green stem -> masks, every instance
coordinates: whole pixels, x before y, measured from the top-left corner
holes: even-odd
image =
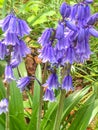
[[[54,125],[54,129],[52,130],[59,130],[60,128],[61,119],[63,111],[64,103],[65,96],[66,92],[63,90],[61,90],[61,93],[59,101],[59,105],[57,111],[56,117]]]
[[[11,11],[13,8],[14,4],[14,0],[11,0]]]
[[[6,129],[4,130],[9,130],[9,109],[8,112],[6,114]],[[9,94],[10,90],[8,89],[10,89],[9,86],[10,88],[9,84],[7,84],[6,97],[8,100],[9,102]]]
[[[37,123],[37,130],[41,130],[40,125],[41,123],[42,111],[43,97],[43,88],[44,87],[40,86],[40,93],[39,106],[38,116]],[[46,62],[43,73],[42,84],[45,82],[46,76],[47,63]]]
[[[43,94],[43,89],[41,85],[40,89],[40,93],[39,106],[38,116],[37,125],[37,130],[40,130],[41,117],[42,113],[42,104],[43,100],[42,102]]]

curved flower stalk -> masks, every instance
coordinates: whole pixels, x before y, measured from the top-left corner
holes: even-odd
[[[39,39],[38,41],[41,45],[42,47],[40,51],[39,58],[41,58],[43,63],[49,62],[48,63],[50,66],[51,75],[49,77],[46,82],[43,86],[47,88],[46,89],[44,99],[46,100],[53,101],[51,97],[54,97],[50,94],[52,93],[48,90],[52,90],[54,93],[55,95],[55,89],[57,89],[57,88],[61,90],[61,95],[59,105],[55,122],[53,130],[59,130],[60,124],[61,115],[63,110],[63,104],[62,100],[64,100],[65,96],[64,90],[65,91],[67,92],[71,90],[73,91],[74,89],[72,83],[72,78],[70,73],[71,65],[75,63],[83,63],[90,58],[90,56],[92,53],[90,49],[89,40],[91,36],[98,37],[98,31],[94,28],[94,24],[98,19],[98,15],[97,13],[92,15],[91,14],[89,3],[90,4],[94,1],[92,0],[83,0],[79,2],[72,6],[68,5],[67,3],[63,2],[60,8],[60,13],[62,17],[62,18],[58,23],[57,28],[49,28],[44,31],[42,35]],[[60,76],[62,76],[62,80],[59,84],[58,79],[59,78],[54,78],[54,71],[56,76],[56,74],[58,67],[62,67],[63,74]],[[52,30],[52,34],[51,31],[48,30]],[[66,71],[65,69],[66,67]]]

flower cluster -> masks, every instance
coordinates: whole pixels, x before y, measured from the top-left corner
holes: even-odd
[[[10,82],[15,79],[13,71],[14,67],[15,68],[21,63],[23,58],[26,57],[27,54],[30,54],[31,51],[30,50],[26,45],[24,41],[22,40],[24,36],[29,34],[31,30],[25,21],[21,19],[17,18],[13,12],[10,13],[10,14],[6,16],[3,20],[1,20],[0,24],[0,28],[1,26],[3,33],[4,31],[3,38],[0,42],[0,59],[2,60],[6,60],[7,63],[5,69],[5,77],[4,81],[9,83]]]
[[[92,0],[84,0],[77,3],[75,5],[71,6],[64,2],[61,6],[60,9],[60,13],[62,17],[63,18],[59,21],[56,29],[52,28],[48,28],[43,32],[41,37],[38,39],[39,45],[40,43],[42,47],[40,51],[39,58],[41,58],[43,63],[49,62],[54,70],[57,70],[59,66],[63,66],[63,69],[65,72],[64,67],[65,65],[67,69],[66,71],[65,78],[63,74],[62,79],[62,83],[59,83],[58,81],[58,77],[56,74],[56,72],[52,71],[52,74],[51,74],[46,82],[47,83],[43,85],[44,87],[48,86],[45,93],[44,99],[47,100],[54,101],[54,92],[53,94],[54,89],[58,89],[60,87],[61,89],[65,89],[66,91],[73,90],[72,79],[71,75],[70,74],[70,66],[74,63],[83,63],[90,58],[90,56],[92,53],[90,49],[89,42],[90,36],[98,37],[98,31],[95,30],[94,25],[95,23],[98,19],[98,13],[91,15],[89,3],[90,4],[94,1]]]
[[[31,50],[27,47],[25,41],[24,43],[23,38],[24,36],[29,34],[31,30],[25,21],[15,16],[15,15],[12,11],[10,14],[6,16],[3,20],[0,21],[0,28],[1,26],[3,33],[4,31],[3,38],[0,42],[0,59],[6,61],[5,71],[4,76],[5,74],[4,81],[5,82],[9,83],[13,80],[17,80],[14,75],[13,70],[15,68],[21,63],[23,58],[27,56],[26,55],[31,53]],[[3,99],[0,103],[0,114],[4,112],[4,113],[8,111],[8,103],[7,99]],[[17,84],[21,91],[24,90],[24,86],[28,84],[30,79],[26,77],[21,79],[22,84],[18,83],[20,82],[20,78],[17,82]]]

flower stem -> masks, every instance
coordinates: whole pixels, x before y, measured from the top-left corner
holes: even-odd
[[[65,95],[65,91],[63,90],[61,90],[61,93],[58,106],[56,117],[54,125],[54,129],[52,130],[59,130],[60,128],[60,124],[63,110],[64,104]]]
[[[43,89],[44,88],[40,87],[40,93],[39,106],[38,116],[37,125],[37,130],[40,130],[41,117],[42,113],[42,101],[43,93]]]
[[[11,9],[13,9],[14,4],[14,0],[11,0]]]
[[[6,114],[6,126],[5,130],[9,130],[9,109],[8,112]],[[8,87],[10,87],[8,83],[7,82],[6,91],[6,97],[8,100],[9,103],[9,95],[10,89],[9,91],[10,88]]]
[[[40,125],[41,123],[42,111],[43,97],[43,88],[44,87],[40,86],[40,93],[39,106],[38,116],[37,123],[37,130],[41,130]],[[44,67],[43,76],[42,80],[42,84],[45,82],[46,76],[47,62]]]

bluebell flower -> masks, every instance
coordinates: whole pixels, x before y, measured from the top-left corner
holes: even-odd
[[[56,35],[54,36],[58,39],[60,39],[64,37],[64,25],[61,23],[59,23],[56,30]]]
[[[68,17],[69,17],[69,16],[71,12],[71,7],[67,4],[64,2],[63,2],[60,8],[60,12],[63,18]]]
[[[15,59],[16,59],[21,62],[23,57],[26,57],[26,55],[31,53],[31,52],[30,48],[27,47],[24,41],[20,39],[19,42],[19,44],[16,44],[14,48],[13,57]]]
[[[87,25],[94,25],[95,23],[98,19],[98,13],[96,13],[92,15],[87,19]]]
[[[65,49],[59,50],[56,48],[55,49],[55,54],[57,62],[56,64],[59,66],[59,65],[63,65],[64,67],[65,62],[64,57],[65,59],[66,50]]]
[[[17,44],[15,43],[19,44],[19,40],[16,34],[15,33],[11,33],[8,31],[4,34],[5,38],[3,42],[5,45],[12,45],[13,46]]]
[[[78,32],[78,42],[83,42],[81,41],[85,40],[85,29],[84,28],[80,28],[80,30]]]
[[[12,13],[11,13],[5,17],[2,21],[0,25],[2,28],[2,29],[4,32],[8,30],[9,26],[9,24],[13,18],[15,18],[14,14]]]
[[[25,23],[27,22],[21,19],[18,19],[17,33],[20,37],[24,37],[22,36],[27,35],[29,34],[31,30],[27,23]]]
[[[42,35],[38,40],[39,43],[43,46],[49,43],[50,39],[52,35],[53,30],[50,28],[51,29],[48,28],[46,29],[45,30],[42,34]]]
[[[89,18],[91,13],[89,5],[85,5],[85,10],[84,8],[85,15],[85,19]]]
[[[17,29],[18,21],[17,22],[18,18],[14,16],[10,19],[8,29],[7,31],[10,33],[17,33]]]
[[[17,87],[19,88],[21,92],[25,90],[26,86],[30,83],[31,79],[31,77],[27,76],[26,77],[20,78],[17,82]]]
[[[66,90],[67,92],[71,90],[73,90],[72,77],[69,75],[65,76],[65,78],[63,80],[62,85],[62,89]]]
[[[47,62],[48,61],[51,63],[56,63],[58,61],[56,61],[54,49],[51,44],[49,44],[45,46],[41,49],[40,55],[37,57],[41,58],[43,63]]]
[[[7,48],[5,44],[2,43],[2,40],[0,43],[0,59],[3,60],[4,60],[5,56],[7,52]]]
[[[75,4],[75,5],[71,7],[71,18],[72,20],[76,18],[77,11],[78,9],[78,4]]]
[[[16,59],[11,59],[10,64],[12,68],[14,68],[19,67],[17,66],[21,63]]]
[[[80,42],[77,42],[76,51],[77,53],[81,54],[86,52],[87,50],[85,48],[85,43],[86,45],[85,40],[84,40]]]
[[[50,101],[51,102],[55,101],[55,96],[53,90],[47,89],[46,90],[44,96],[44,100],[46,101]]]
[[[77,17],[78,20],[83,20],[85,16],[85,9],[83,4],[78,4]]]
[[[66,51],[66,53],[65,62],[68,63],[73,64],[76,60],[76,56],[74,48],[70,46]]]
[[[0,103],[0,114],[8,112],[8,100],[5,98],[1,100]]]
[[[43,85],[44,87],[48,86],[48,89],[54,89],[52,88],[58,89],[59,86],[58,77],[56,74],[57,73],[52,73],[48,78],[46,81],[47,82]]]
[[[65,23],[68,28],[73,31],[77,31],[77,26],[71,21],[66,21],[65,19]]]
[[[70,44],[67,37],[63,37],[63,38],[57,40],[56,47],[59,51],[60,50],[68,48],[70,45]]]
[[[9,65],[7,64],[5,68],[5,76],[4,81],[7,82],[12,82],[10,81],[15,80],[13,72],[11,65]]]

